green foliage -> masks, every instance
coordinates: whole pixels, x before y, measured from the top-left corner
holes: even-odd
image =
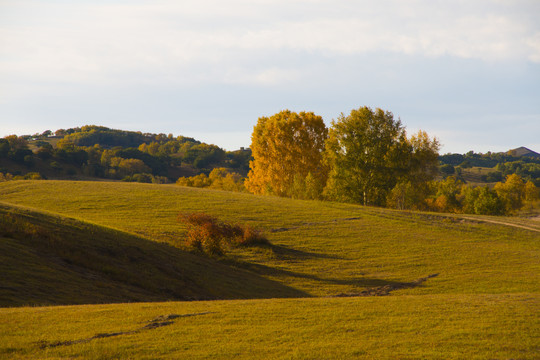
[[[424,132],[409,141],[400,120],[394,120],[392,113],[381,109],[372,110],[366,106],[357,110],[352,110],[349,116],[341,115],[337,121],[333,121],[329,134],[326,149],[326,157],[331,169],[330,178],[325,191],[328,196],[333,199],[372,205],[385,205],[388,194],[401,179],[409,179],[414,182],[422,178],[429,178],[436,166],[436,152],[438,148],[438,143],[429,139]]]
[[[467,185],[451,176],[443,180],[434,183],[433,191],[429,192],[426,201],[427,208],[434,211],[490,215],[502,215],[514,213],[525,205],[525,201],[533,205],[537,198],[538,189],[531,180],[525,184],[519,175],[514,174],[507,176],[505,183],[499,182],[495,184],[494,188]]]
[[[226,157],[227,157],[228,165],[230,168],[238,171],[244,174],[248,173],[250,169],[249,163],[253,160],[252,153],[251,149],[243,149],[243,148],[239,150],[227,152]]]
[[[24,137],[20,136],[21,137],[14,135],[10,135],[3,138],[8,141],[9,145],[11,151],[21,150],[25,150],[28,149],[28,143],[27,141]]]
[[[15,175],[15,176],[9,173],[1,173],[0,171],[0,182],[6,181],[17,180],[42,180],[44,179],[40,173],[36,172],[30,172],[23,175]]]
[[[209,188],[230,191],[245,191],[244,182],[244,178],[239,174],[228,170],[224,168],[214,168],[208,176],[201,174],[190,177],[180,177],[176,183],[177,185],[203,188]]]
[[[202,144],[198,144],[188,149],[184,155],[183,160],[189,163],[193,164],[194,167],[198,169],[202,169],[206,168],[212,164],[218,164],[225,159],[225,151],[217,146],[215,145]]]
[[[498,193],[486,187],[476,187],[464,186],[462,189],[461,194],[463,198],[462,203],[462,208],[464,213],[483,215],[504,215],[506,211],[503,201],[499,198]]]
[[[166,184],[169,182],[168,178],[159,176],[155,176],[151,174],[147,173],[137,173],[130,176],[125,176],[121,181],[128,182],[150,183],[157,184]]]
[[[455,173],[455,168],[453,165],[449,164],[445,164],[440,166],[440,172],[445,175],[447,176],[452,175]]]
[[[494,172],[490,172],[486,175],[484,175],[480,178],[484,181],[489,182],[498,182],[503,180],[503,173],[499,171],[492,171]]]
[[[465,154],[447,154],[439,156],[440,164],[450,164],[456,166],[467,160],[467,165],[479,167],[488,167],[492,168],[500,164],[511,162],[520,161],[528,163],[535,163],[540,164],[540,158],[524,157],[519,157],[506,153],[501,152],[497,153],[488,152],[484,154],[471,151]]]
[[[461,209],[461,205],[458,199],[458,197],[464,184],[463,182],[459,180],[452,176],[450,176],[445,179],[441,181],[436,183],[436,192],[434,198],[428,199],[428,203],[431,209],[438,211],[445,212],[457,212]]]
[[[0,158],[4,158],[7,157],[11,149],[11,148],[8,140],[4,138],[1,139],[0,140]]]
[[[514,174],[517,174],[525,180],[530,180],[536,183],[536,186],[540,186],[540,163],[526,162],[522,160],[510,162],[498,163],[496,168],[502,175],[506,176]],[[501,178],[499,181],[503,180]],[[540,162],[540,159],[537,160]]]
[[[433,191],[433,184],[428,182],[418,183],[413,183],[410,181],[405,181],[403,182],[399,182],[390,192],[387,198],[387,206],[391,208],[402,210],[406,209],[423,210],[428,210],[429,206],[427,202],[428,197]]]
[[[105,147],[113,147],[117,146],[128,147],[137,147],[141,144],[147,141],[149,137],[139,132],[135,132],[111,129],[104,127],[91,125],[93,126],[84,126],[79,129],[69,129],[74,131],[70,134],[65,136],[65,139],[71,141],[78,146],[94,146],[95,143]]]

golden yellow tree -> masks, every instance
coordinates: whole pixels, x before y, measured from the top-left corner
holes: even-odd
[[[270,117],[261,117],[254,128],[251,147],[253,159],[250,163],[251,170],[245,183],[246,189],[252,193],[307,198],[315,198],[320,195],[326,182],[327,171],[322,161],[324,147],[328,132],[322,118],[311,112],[303,112],[297,113],[285,110]]]
[[[538,200],[540,197],[540,189],[534,185],[536,184],[529,180],[525,185],[524,191],[525,193],[525,200],[528,201],[532,202]]]
[[[525,196],[525,184],[520,176],[516,174],[510,174],[512,175],[507,175],[504,183],[500,182],[495,184],[494,189],[497,193],[499,197],[503,200],[506,206],[508,212],[514,211],[522,207]]]

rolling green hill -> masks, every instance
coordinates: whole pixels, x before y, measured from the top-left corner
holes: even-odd
[[[0,243],[0,272],[10,276],[0,278],[0,297],[11,301],[7,305],[38,304],[63,304],[142,300],[267,298],[259,300],[206,301],[16,308],[0,309],[0,358],[88,358],[92,359],[117,358],[246,358],[290,359],[339,358],[536,359],[539,350],[540,316],[540,223],[532,220],[498,217],[448,215],[400,211],[329,202],[305,201],[177,186],[125,183],[57,181],[12,181],[0,183],[0,213],[5,224],[14,224],[14,230],[5,225]],[[184,226],[176,221],[179,211],[203,211],[229,222],[246,223],[264,230],[272,245],[228,250],[225,258],[208,258],[183,251]],[[272,299],[278,297],[295,297],[299,299]]]
[[[119,231],[65,217],[0,203],[0,302],[0,306],[63,304],[77,304],[148,301],[220,299],[229,298],[295,297],[306,295],[301,292],[263,278],[247,271],[235,268],[206,258],[193,255],[168,245],[151,241]]]
[[[229,222],[241,222],[263,229],[273,246],[230,250],[228,259],[220,263],[234,263],[270,280],[276,281],[313,296],[331,296],[343,293],[355,293],[371,287],[410,282],[435,273],[440,274],[419,287],[399,291],[403,293],[499,293],[540,291],[540,233],[520,228],[488,223],[452,216],[397,211],[346,204],[254,196],[248,194],[151,184],[54,181],[13,181],[0,184],[0,196],[3,201],[38,208],[131,233],[149,240],[181,247],[185,229],[176,219],[179,211],[204,211]]]

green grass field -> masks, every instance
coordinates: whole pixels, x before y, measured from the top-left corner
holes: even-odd
[[[0,335],[0,357],[7,359],[33,358],[46,359],[88,358],[95,359],[323,359],[347,359],[354,358],[377,359],[538,359],[540,325],[538,317],[538,296],[515,295],[438,295],[374,297],[333,299],[323,298],[309,299],[150,303],[55,307],[0,309]],[[150,329],[141,329],[159,316],[200,314],[173,319],[169,325]],[[123,332],[127,334],[90,339],[98,334],[114,334]],[[84,342],[61,345],[63,341],[82,341]]]
[[[122,240],[135,242],[151,255],[166,247],[175,255],[166,260],[179,263],[179,273],[187,274],[183,280],[198,279],[190,288],[192,292],[214,289],[213,298],[281,298],[303,294],[297,299],[284,299],[122,304],[0,309],[0,358],[352,358],[452,358],[535,359],[540,350],[540,234],[537,222],[520,219],[481,217],[466,219],[456,215],[404,212],[339,203],[304,201],[165,185],[93,182],[47,181],[0,182],[0,198],[6,210],[15,205],[38,209],[39,219],[64,215],[76,227],[94,226],[105,232],[120,231]],[[229,249],[225,258],[215,259],[196,256],[182,250],[184,229],[176,219],[179,211],[203,211],[230,222],[246,223],[264,230],[272,246]],[[207,313],[202,315],[177,318],[169,325],[153,329],[139,329],[159,315]],[[399,287],[388,296],[336,298],[332,296],[361,293],[368,288]],[[194,258],[204,263],[208,276],[197,278],[192,262]],[[489,223],[482,220],[494,220],[522,225],[532,229]],[[99,333],[129,332],[122,335],[89,339]],[[408,286],[412,281],[438,273],[417,286]],[[76,340],[86,341],[56,346],[47,346],[55,343]],[[147,261],[154,265],[166,258],[162,256]],[[67,296],[52,303],[70,303]],[[12,269],[26,266],[15,261]],[[115,240],[100,236],[105,244]],[[0,286],[0,299],[7,293]],[[155,273],[156,279],[166,279],[159,273]],[[27,275],[18,273],[11,276],[21,278]],[[241,284],[244,276],[252,281]],[[85,244],[96,238],[88,236]]]
[[[299,297],[305,294],[247,271],[207,258],[194,255],[168,245],[147,240],[136,236],[68,218],[8,205],[0,204],[0,274],[0,306],[78,304],[141,301],[156,301],[279,297]]]

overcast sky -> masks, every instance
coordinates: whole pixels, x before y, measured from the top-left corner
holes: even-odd
[[[391,111],[402,120],[409,133],[422,129],[439,139],[443,146],[441,152],[503,151],[523,145],[540,153],[540,0],[386,0],[372,1],[350,0],[150,0],[146,1],[124,0],[0,0],[0,136],[28,134],[92,124],[128,130],[189,136],[232,150],[249,145],[252,129],[260,116],[269,116],[283,109],[312,111],[322,116],[328,124],[340,114],[362,106],[378,107]]]

